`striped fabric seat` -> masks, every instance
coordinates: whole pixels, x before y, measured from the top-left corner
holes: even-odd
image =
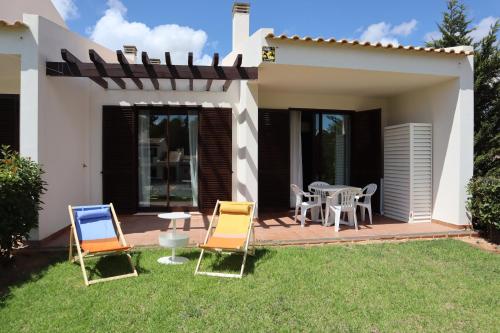
[[[217,201],[204,244],[199,245],[202,251],[194,274],[199,274],[226,277],[237,277],[241,279],[249,246],[250,236],[253,231],[252,226],[255,207],[255,203],[251,202],[237,202]],[[210,251],[239,252],[244,252],[243,262],[241,267],[240,274],[231,274],[211,272],[202,272],[198,270],[205,250]],[[212,227],[218,211],[219,213],[217,223],[212,233]]]
[[[116,276],[94,280],[88,279],[84,261],[85,256],[92,256],[126,252],[132,248],[126,242],[122,232],[112,204],[107,205],[103,205],[68,207],[71,223],[71,227],[69,253],[70,260],[73,260],[73,245],[76,245],[85,284],[88,285],[94,283],[138,275],[132,262],[130,255],[126,253],[133,272]],[[72,243],[74,238],[75,244]]]
[[[249,226],[252,222],[250,217],[251,207],[249,203],[222,202],[220,206],[220,213],[217,225],[211,237],[206,244],[200,245],[201,248],[210,249],[212,248],[217,249],[226,250],[228,249],[241,250],[245,244],[248,232]]]
[[[109,206],[91,206],[75,207],[73,208],[75,219],[76,228],[81,246],[84,251],[91,253],[115,251],[120,251],[130,249],[130,246],[123,246],[121,245],[117,236]]]

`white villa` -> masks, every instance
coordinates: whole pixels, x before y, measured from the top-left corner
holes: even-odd
[[[278,35],[269,27],[250,32],[250,5],[236,2],[232,9],[232,51],[226,55],[214,55],[212,66],[194,65],[191,53],[182,64],[173,64],[167,49],[164,59],[149,59],[147,53],[139,54],[132,44],[121,50],[111,50],[69,30],[49,0],[0,0],[0,144],[6,144],[43,165],[48,188],[34,239],[43,240],[68,226],[67,206],[113,202],[119,213],[212,209],[217,199],[257,202],[259,212],[291,209],[290,183],[305,187],[313,181],[360,186],[375,182],[379,187],[374,202],[374,212],[409,223],[434,221],[455,225],[468,225],[465,208],[467,183],[473,172],[473,52],[469,46],[443,49],[375,44],[357,41]]]

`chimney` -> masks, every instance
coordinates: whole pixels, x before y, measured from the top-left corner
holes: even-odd
[[[250,23],[249,21],[250,3],[239,3],[237,2],[233,4],[232,12],[233,16],[232,21],[232,47],[233,51],[241,51],[249,37],[249,27]]]
[[[159,64],[157,65],[161,64],[161,60],[156,58],[150,58],[150,63],[153,64]]]
[[[129,63],[134,64],[136,63],[137,54],[137,50],[136,46],[130,45],[124,45],[123,47],[125,56],[127,59]]]

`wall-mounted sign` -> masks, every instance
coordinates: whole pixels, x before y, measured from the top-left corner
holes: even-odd
[[[262,61],[267,62],[275,62],[276,56],[275,51],[275,47],[269,46],[263,46],[262,49]]]

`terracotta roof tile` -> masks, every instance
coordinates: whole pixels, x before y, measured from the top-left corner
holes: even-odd
[[[338,40],[332,38],[326,39],[322,37],[313,38],[309,36],[301,37],[297,35],[294,35],[290,37],[284,34],[280,35],[275,35],[271,33],[266,36],[266,38],[286,40],[303,41],[308,42],[323,43],[331,43],[352,45],[356,45],[368,47],[391,49],[398,49],[410,51],[429,52],[441,53],[448,54],[455,54],[472,55],[475,53],[472,51],[458,50],[438,48],[426,47],[415,46],[409,45],[408,46],[388,44],[383,44],[379,42],[375,43],[371,43],[366,41],[352,40],[352,41],[344,39]]]
[[[0,27],[26,27],[28,26],[24,23],[20,21],[10,22],[4,20],[0,20]]]

